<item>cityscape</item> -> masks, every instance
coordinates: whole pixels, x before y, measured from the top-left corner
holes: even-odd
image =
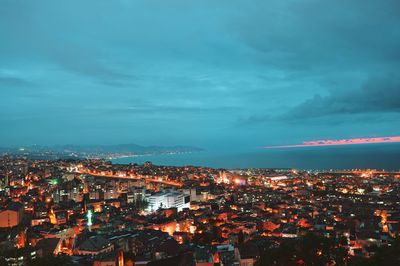
[[[348,1],[300,0],[0,0],[0,266],[396,266],[400,264],[400,0],[354,0]]]
[[[41,160],[4,156],[0,161],[0,179],[1,207],[0,216],[2,261],[10,265],[25,265],[31,262],[79,265],[372,265],[379,262],[394,263],[398,258],[398,238],[400,234],[400,172],[368,169],[340,170],[319,172],[290,169],[217,169],[193,166],[179,167],[153,165],[150,161],[143,164],[115,164],[101,159],[71,160]],[[59,259],[52,262],[51,257]]]

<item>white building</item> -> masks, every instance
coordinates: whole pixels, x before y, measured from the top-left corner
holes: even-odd
[[[147,196],[147,202],[148,200],[149,204],[147,211],[152,212],[153,212],[161,208],[164,209],[173,208],[177,208],[178,211],[182,211],[185,208],[190,208],[190,195],[187,195],[181,192],[174,191],[170,192],[162,192]]]

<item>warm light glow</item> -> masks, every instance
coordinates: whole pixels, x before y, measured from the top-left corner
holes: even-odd
[[[363,144],[386,143],[396,143],[400,142],[400,136],[391,136],[393,137],[389,137],[367,138],[356,138],[350,139],[328,140],[324,140],[306,141],[300,144],[287,145],[279,146],[266,146],[262,148],[269,148],[267,149],[276,148],[286,148],[309,147],[329,146],[350,145]]]

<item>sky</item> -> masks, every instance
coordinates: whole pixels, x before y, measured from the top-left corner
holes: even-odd
[[[206,148],[237,149],[242,148],[293,144],[316,140],[384,137],[400,135],[400,2],[396,0],[375,1],[369,0],[336,1],[314,0],[204,0],[200,1],[184,0],[89,0],[41,1],[2,0],[0,4],[0,145],[107,144],[134,143],[145,145],[191,145]]]

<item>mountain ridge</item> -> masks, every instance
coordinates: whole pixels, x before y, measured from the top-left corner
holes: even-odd
[[[31,145],[15,147],[0,147],[0,155],[9,155],[37,157],[41,157],[46,158],[50,157],[61,158],[101,158],[105,159],[122,157],[160,154],[183,153],[199,152],[204,150],[198,147],[181,145],[167,146],[162,146],[156,145],[146,146],[133,143],[129,143],[127,144],[94,145],[77,145],[73,144],[57,145]]]

